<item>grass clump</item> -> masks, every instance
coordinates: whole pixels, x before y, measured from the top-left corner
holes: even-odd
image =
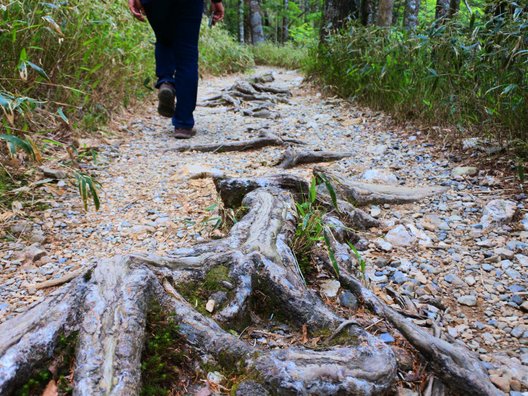
[[[205,22],[202,25],[199,45],[200,49],[200,75],[222,75],[230,73],[243,72],[254,65],[254,60],[251,52],[249,48],[239,43],[221,26],[216,26],[210,29]]]
[[[290,69],[297,69],[302,67],[305,62],[308,52],[307,47],[299,46],[292,43],[281,44],[277,44],[269,42],[265,42],[251,47],[254,60],[257,65],[267,65],[287,68]]]
[[[312,50],[306,68],[308,73],[316,76],[341,96],[354,98],[374,108],[389,111],[403,119],[414,118],[434,124],[456,125],[459,131],[472,131],[484,137],[494,137],[501,140],[528,140],[526,124],[528,117],[528,43],[525,39],[528,31],[528,13],[520,10],[513,15],[490,18],[474,18],[469,22],[453,22],[421,28],[416,32],[405,31],[400,28],[383,29],[376,27],[365,27],[353,24],[347,31],[329,37],[326,43]]]

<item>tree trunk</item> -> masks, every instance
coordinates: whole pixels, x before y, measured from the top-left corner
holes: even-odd
[[[377,25],[383,27],[390,27],[392,23],[393,10],[393,6],[394,0],[380,0],[379,3],[377,17]]]
[[[364,26],[368,26],[370,19],[371,21],[371,16],[373,8],[372,0],[361,0],[360,9],[360,18],[361,22]]]
[[[450,0],[449,4],[448,17],[451,18],[455,16],[459,11],[460,7],[460,0]]]
[[[415,30],[418,24],[418,18],[420,6],[420,0],[406,0],[404,18],[404,27],[409,30]]]
[[[238,33],[239,41],[240,43],[244,43],[244,14],[244,0],[239,0],[238,9]]]
[[[357,0],[326,0],[323,11],[323,18],[321,32],[321,38],[323,39],[333,32],[338,31],[343,28],[348,20],[357,18],[358,10]]]
[[[261,43],[265,41],[262,23],[262,19],[260,7],[260,4],[258,0],[249,0],[249,17],[251,29],[252,44],[257,44]]]
[[[437,0],[435,11],[435,19],[438,20],[444,19],[447,15],[449,10],[450,0]]]
[[[283,0],[283,13],[284,11],[282,22],[282,35],[281,39],[282,43],[285,43],[289,38],[289,27],[288,29],[289,21],[288,15],[289,5],[289,0]]]

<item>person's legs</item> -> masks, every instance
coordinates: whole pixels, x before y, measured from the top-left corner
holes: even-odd
[[[175,41],[174,16],[175,12],[175,5],[173,0],[142,0],[142,4],[144,8],[148,20],[156,36],[155,52],[156,68],[156,73],[158,80],[155,87],[158,88],[164,83],[169,83],[174,86],[175,85],[174,74],[176,67],[176,63],[173,50]]]
[[[173,51],[176,69],[174,80],[177,100],[175,113],[172,121],[175,128],[193,128],[194,124],[193,112],[196,106],[199,74],[198,73],[198,45],[200,25],[203,13],[203,0],[180,0],[176,1],[176,7],[174,16],[175,40],[173,47]]]

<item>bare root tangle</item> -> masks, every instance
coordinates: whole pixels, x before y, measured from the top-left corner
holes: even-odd
[[[272,134],[267,133],[260,135],[256,138],[248,140],[229,142],[206,144],[197,144],[183,145],[175,148],[167,149],[167,151],[172,151],[183,152],[187,151],[210,152],[219,153],[237,151],[244,151],[263,148],[269,146],[281,146],[285,144],[286,141],[277,136]]]
[[[433,186],[423,187],[408,187],[378,184],[364,183],[345,179],[335,173],[323,168],[314,168],[314,175],[326,177],[331,182],[335,189],[337,194],[343,199],[357,206],[364,206],[370,204],[382,204],[386,203],[393,204],[409,203],[421,200],[429,196],[442,193],[447,191],[446,187]]]
[[[335,255],[341,268],[339,279],[342,284],[351,291],[375,314],[391,323],[407,340],[413,346],[420,352],[431,365],[435,373],[447,387],[464,395],[476,395],[497,396],[502,394],[491,382],[480,360],[469,350],[459,344],[453,344],[430,334],[425,330],[384,303],[360,281],[353,274],[353,264],[350,258],[353,254],[347,245],[339,242],[336,238],[331,238],[332,249],[339,253]],[[333,271],[331,263],[326,262],[329,271]]]
[[[169,256],[133,255],[101,262],[88,276],[78,278],[54,292],[28,312],[0,326],[0,391],[7,392],[27,380],[30,373],[49,359],[60,336],[78,330],[76,361],[74,377],[75,394],[137,395],[141,388],[141,351],[145,338],[146,319],[150,301],[157,300],[174,319],[185,338],[208,361],[214,360],[222,367],[237,368],[245,373],[245,386],[268,390],[278,395],[305,394],[333,395],[338,394],[371,395],[390,392],[396,383],[397,363],[392,349],[380,339],[372,335],[353,319],[342,317],[329,308],[305,282],[294,253],[290,248],[298,221],[294,197],[302,199],[308,191],[308,183],[303,179],[288,174],[264,178],[246,179],[215,178],[215,184],[226,206],[243,206],[248,208],[247,214],[235,224],[225,238],[174,251]],[[436,375],[448,387],[463,394],[498,395],[477,358],[464,348],[433,336],[382,302],[354,276],[353,254],[345,243],[351,236],[349,228],[343,222],[342,209],[348,205],[348,212],[357,211],[355,221],[366,215],[343,200],[343,207],[324,218],[324,222],[334,224],[330,242],[340,267],[339,281],[374,313],[394,326],[429,362]],[[294,346],[273,350],[259,349],[228,332],[252,320],[250,309],[257,295],[266,297],[266,307],[294,327],[305,327],[312,333],[339,335],[340,346],[327,346],[323,351]],[[184,298],[186,289],[206,285],[211,273],[221,268],[227,278],[215,282],[229,285],[225,301],[209,311],[211,315],[201,313]]]
[[[277,166],[284,169],[289,169],[302,164],[316,163],[337,161],[344,158],[349,157],[353,154],[344,152],[312,151],[303,151],[295,150],[288,148],[284,153]]]

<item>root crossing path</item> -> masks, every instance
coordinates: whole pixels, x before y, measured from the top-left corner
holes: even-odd
[[[9,225],[18,240],[1,244],[0,394],[10,394],[22,389],[59,394],[67,387],[76,395],[134,395],[156,389],[174,394],[301,395],[449,394],[462,395],[498,395],[528,390],[528,331],[526,294],[527,234],[522,225],[523,205],[501,188],[498,170],[477,169],[457,161],[457,154],[438,151],[425,134],[414,126],[399,127],[386,116],[316,92],[294,71],[258,69],[254,75],[205,80],[201,87],[196,138],[183,142],[172,139],[167,121],[154,115],[155,103],[149,103],[115,122],[115,137],[93,144],[99,155],[94,170],[103,186],[102,209],[96,213],[82,213],[76,193],[59,185],[50,191],[58,203],[31,219],[18,219]],[[151,347],[168,335],[171,347],[161,359]]]

